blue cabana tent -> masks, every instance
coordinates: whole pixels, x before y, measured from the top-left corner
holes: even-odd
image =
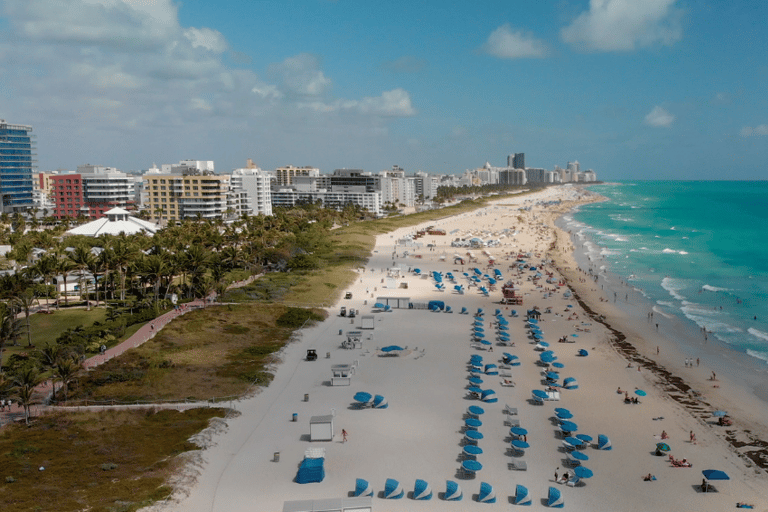
[[[358,478],[356,481],[354,496],[359,497],[373,496],[373,491],[372,487],[369,482],[363,479]]]
[[[404,492],[401,485],[398,481],[394,479],[388,478],[385,483],[384,496],[385,499],[399,499],[404,496]]]
[[[442,310],[445,308],[445,304],[443,301],[433,300],[428,302],[428,309],[431,310]]]
[[[379,395],[375,395],[375,396],[372,403],[373,408],[380,409],[384,409],[388,408],[388,403],[384,396]]]
[[[514,504],[519,505],[531,505],[531,498],[528,490],[524,485],[517,484],[516,487],[514,499]]]
[[[564,508],[564,501],[562,497],[561,492],[558,488],[553,487],[549,487],[548,492],[547,502],[547,506],[551,508]]]
[[[573,390],[578,389],[578,383],[576,379],[572,377],[569,377],[563,380],[563,387],[566,389]]]
[[[598,449],[603,450],[610,450],[613,448],[612,447],[610,439],[605,435],[601,434],[599,435],[598,436]]]
[[[496,496],[492,486],[486,482],[482,482],[480,487],[480,491],[478,497],[478,502],[485,503],[496,503]]]
[[[588,352],[586,349],[579,349],[578,354],[580,356],[584,357],[588,356],[589,353]]]
[[[461,311],[460,309],[460,314],[468,314],[468,311],[466,307],[462,307]]]
[[[296,478],[296,482],[300,484],[304,484],[318,482],[322,482],[325,476],[324,465],[324,458],[305,458],[300,465]]]
[[[449,501],[459,501],[462,499],[463,495],[462,491],[458,483],[454,481],[448,480],[446,482],[446,490],[444,496],[444,500]]]
[[[433,494],[429,484],[425,481],[418,478],[415,482],[413,497],[414,500],[430,500]]]

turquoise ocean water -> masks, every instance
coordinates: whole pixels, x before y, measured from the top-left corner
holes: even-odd
[[[608,272],[617,275],[641,292],[657,313],[676,316],[707,331],[730,348],[751,355],[759,365],[768,362],[768,182],[636,181],[591,186],[590,190],[607,197],[608,201],[582,206],[580,210],[563,218],[563,227],[574,234],[591,261],[595,273]]]

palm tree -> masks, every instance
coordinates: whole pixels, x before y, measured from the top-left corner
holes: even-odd
[[[25,313],[26,326],[28,341],[28,348],[33,346],[31,339],[30,316],[31,309],[37,301],[37,298],[31,293],[33,292],[27,290],[13,298],[13,305]]]
[[[53,401],[56,402],[56,394],[55,382],[56,378],[55,369],[56,365],[63,353],[62,346],[56,343],[47,342],[45,347],[39,350],[41,355],[40,359],[43,366],[46,370],[50,371],[50,376],[52,388],[52,393]]]
[[[21,332],[21,322],[17,318],[17,311],[8,305],[0,303],[0,361],[2,361],[2,353],[5,346],[10,342],[16,343]],[[0,373],[2,373],[2,367],[0,363]]]
[[[85,291],[85,299],[87,303],[87,310],[90,310],[90,303],[87,299],[88,295],[87,288],[84,284],[84,274],[94,258],[93,254],[90,252],[90,248],[84,245],[77,245],[72,252],[68,253],[68,257],[72,263],[73,268],[78,270],[80,279],[79,278],[80,299],[83,300],[83,295]]]
[[[65,358],[59,360],[56,365],[54,371],[57,378],[62,384],[62,388],[64,391],[64,401],[66,402],[67,398],[68,386],[78,375],[81,369],[81,365],[72,358]]]
[[[109,249],[110,253],[109,257],[112,261],[114,266],[118,271],[121,289],[120,296],[120,300],[125,300],[125,281],[130,263],[137,257],[139,250],[137,246],[132,243],[127,237],[123,236],[114,239]]]
[[[67,283],[68,277],[74,269],[74,265],[70,259],[66,257],[59,257],[56,262],[57,272],[62,275],[63,279],[65,304],[68,305],[68,296]],[[59,301],[57,299],[57,310]]]
[[[96,307],[100,306],[99,305],[99,283],[98,276],[101,274],[106,272],[105,258],[101,256],[107,251],[103,251],[96,257],[92,257],[89,259],[88,268],[89,272],[93,275],[94,281],[94,285],[96,301]]]
[[[156,254],[152,254],[144,258],[141,263],[141,272],[147,280],[154,280],[153,289],[155,306],[157,310],[159,298],[159,292],[162,278],[167,275],[168,269],[166,263],[166,259],[164,255]]]
[[[40,370],[35,366],[25,366],[20,369],[13,379],[14,389],[14,398],[23,406],[25,413],[25,421],[28,426],[30,414],[29,415],[30,406],[34,404],[34,391],[36,386],[42,382]]]

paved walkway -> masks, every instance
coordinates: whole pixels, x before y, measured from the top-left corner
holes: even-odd
[[[152,338],[164,327],[175,318],[197,309],[203,308],[207,305],[219,305],[210,295],[207,300],[197,299],[160,316],[142,326],[139,330],[126,340],[108,350],[103,354],[96,355],[85,360],[82,365],[84,369],[94,368],[106,362],[132,348],[136,348]],[[0,413],[0,427],[12,421],[24,420],[24,409],[15,404],[9,409],[7,405]],[[35,394],[39,397],[38,401],[51,395],[53,391],[50,379],[36,387]],[[230,284],[228,289],[242,287],[259,278],[262,274],[251,276],[247,279]],[[38,404],[30,408],[31,417],[38,415],[40,411],[48,406]],[[185,404],[155,404],[146,406],[153,407],[160,407],[177,408]],[[105,406],[98,406],[100,411]],[[189,404],[184,408],[189,408]],[[57,390],[61,387],[57,386]]]

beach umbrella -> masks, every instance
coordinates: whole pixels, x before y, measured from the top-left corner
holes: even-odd
[[[482,427],[482,423],[479,419],[473,418],[469,418],[465,420],[465,425],[468,427],[475,428],[475,429],[480,427],[481,425]]]
[[[520,427],[512,427],[509,432],[513,435],[519,436],[523,436],[527,435],[528,432],[526,428]]]
[[[593,475],[593,471],[583,466],[579,466],[579,467],[574,468],[573,473],[579,478],[591,478]]]
[[[636,395],[644,397],[648,394],[643,390],[641,389],[636,389],[635,392]]]
[[[671,448],[667,443],[661,442],[656,444],[656,449],[659,451],[667,452],[671,450]]]
[[[484,328],[479,326],[475,326],[474,329],[475,332],[484,332]]]
[[[471,383],[478,386],[483,383],[483,380],[479,378],[473,377],[467,380]]]
[[[480,487],[480,491],[478,497],[478,502],[483,503],[495,503],[497,498],[496,497],[495,492],[492,486],[486,482],[482,482]]]
[[[563,387],[570,390],[578,389],[578,383],[575,378],[571,377],[570,378],[566,378],[563,382]]]
[[[546,379],[551,380],[557,380],[559,379],[559,375],[555,372],[551,371],[550,372],[546,372],[545,375]]]
[[[493,342],[483,339],[479,341],[480,343],[481,344],[485,346],[492,345],[492,343]]]
[[[381,349],[383,352],[387,352],[400,351],[405,350],[401,347],[396,345],[391,345],[389,346],[384,347]]]
[[[538,345],[539,345],[543,347],[548,347],[550,346],[549,343],[543,341],[539,341]]]
[[[497,330],[500,331],[508,331],[509,329],[507,325],[499,325]]]
[[[520,484],[517,484],[516,487],[514,500],[514,504],[519,505],[531,505],[531,498],[528,489],[524,486]]]
[[[469,392],[479,394],[477,395],[482,394],[483,390],[478,387],[476,387],[472,386],[474,387],[469,387],[468,390]]]
[[[475,473],[482,470],[482,464],[475,460],[471,459],[466,460],[462,461],[462,465],[463,469],[471,473]]]
[[[499,316],[501,317],[498,317],[497,321],[499,325],[505,325],[505,326],[509,324],[508,320],[507,320],[503,317]]]
[[[534,318],[529,318],[528,321],[528,323],[533,324],[538,324],[538,320]]]
[[[484,409],[478,406],[472,406],[468,407],[467,411],[469,415],[479,416],[483,414],[484,414]]]
[[[570,411],[564,410],[560,412],[556,412],[556,417],[560,420],[567,420],[573,418],[573,414]]]
[[[372,401],[374,396],[369,393],[360,391],[356,393],[353,398],[356,401],[362,403],[368,403]]]
[[[463,447],[463,451],[466,455],[470,456],[475,457],[482,454],[483,450],[479,446],[475,445],[468,444]]]
[[[612,445],[610,439],[605,435],[601,434],[599,435],[598,436],[598,449],[603,450],[610,450],[612,449]]]
[[[511,441],[511,445],[516,449],[521,450],[529,448],[530,446],[528,443],[520,439],[515,439]]]
[[[558,407],[554,409],[555,413],[559,413],[563,412],[567,413],[571,413],[571,411],[569,409],[561,407]]]
[[[533,339],[538,341],[543,339],[543,335],[539,334],[540,333],[533,332],[531,336]]]
[[[476,442],[483,439],[483,434],[476,430],[469,430],[464,433],[466,439],[471,442]]]
[[[568,432],[574,432],[578,430],[578,425],[571,421],[562,421],[561,424],[561,430]]]
[[[554,362],[555,358],[555,356],[549,353],[544,352],[540,355],[540,359],[541,361],[546,363],[550,363]]]
[[[719,410],[715,410],[717,411],[713,411],[712,415],[715,417],[723,417],[728,415],[727,411]]]
[[[577,334],[571,334],[572,337],[579,337],[579,335]]]
[[[570,451],[566,453],[567,458],[573,462],[579,464],[588,460],[590,460],[588,456],[582,452],[576,451]]]
[[[588,443],[592,441],[594,439],[590,436],[585,434],[577,434],[575,437],[581,440],[585,443]]]
[[[556,362],[552,363],[552,366],[559,369],[563,369],[565,366],[563,363],[559,362]]]
[[[575,437],[569,436],[564,438],[564,441],[571,445],[575,447],[579,447],[584,443],[579,439]]]
[[[457,482],[448,480],[446,482],[446,491],[443,499],[447,501],[461,501],[463,494],[461,489]]]
[[[545,391],[537,389],[531,391],[534,397],[541,399],[545,399],[549,398]]]
[[[548,490],[547,502],[547,506],[551,508],[564,508],[564,501],[562,497],[560,489],[553,487],[549,487]]]
[[[429,485],[426,481],[420,479],[416,479],[413,494],[413,500],[430,500],[433,495],[432,491]]]
[[[730,478],[724,471],[712,469],[708,469],[702,471],[703,476],[708,480],[730,480]]]

